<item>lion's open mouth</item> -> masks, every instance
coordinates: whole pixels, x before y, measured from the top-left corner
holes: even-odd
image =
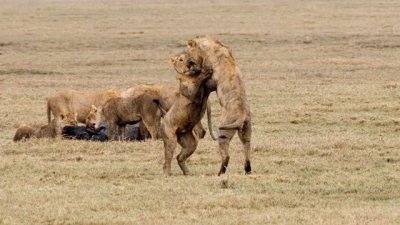
[[[183,74],[190,76],[195,76],[199,75],[201,71],[191,70],[188,71]]]
[[[196,62],[192,60],[189,60],[188,64],[189,68],[190,68],[196,65]]]
[[[202,69],[200,65],[195,62],[190,60],[188,63],[188,71],[185,73],[186,75],[195,76],[200,74]]]

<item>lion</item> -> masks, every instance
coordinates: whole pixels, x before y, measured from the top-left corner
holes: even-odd
[[[213,75],[211,70],[204,69],[198,72],[197,69],[192,69],[195,65],[188,66],[186,54],[179,54],[171,59],[174,67],[178,73],[177,78],[179,81],[179,95],[172,107],[166,114],[162,121],[161,131],[164,144],[165,156],[165,160],[163,168],[164,174],[168,176],[171,175],[171,162],[174,151],[178,143],[182,148],[181,152],[178,154],[177,159],[179,165],[184,175],[188,175],[188,169],[185,163],[187,159],[197,148],[198,141],[194,136],[192,131],[195,125],[200,121],[204,114],[208,105],[207,102],[210,91],[205,88],[205,82]]]
[[[149,131],[147,129],[141,120],[138,124],[135,124],[131,126],[127,126],[124,140],[143,140],[151,138]],[[86,128],[96,131],[100,128],[95,128],[96,126],[98,114],[98,110],[96,106],[92,105],[89,113],[86,119]],[[108,133],[108,125],[104,124],[100,124],[98,127],[102,128],[107,131],[105,133],[109,134]],[[115,140],[116,138],[115,134],[112,139]],[[107,137],[108,139],[108,134]]]
[[[50,97],[47,98],[47,115],[49,125],[51,120],[51,113],[56,120],[62,120],[61,115],[68,113],[77,113],[77,121],[82,123],[86,123],[87,116],[90,111],[92,105],[101,105],[111,98],[120,96],[121,91],[117,89],[112,89],[105,92],[82,92],[74,90],[71,90],[59,92]],[[57,135],[61,135],[61,129],[57,129]]]
[[[64,127],[68,125],[77,125],[76,114],[67,113],[66,115],[62,114],[60,115],[61,119],[61,121],[54,119],[51,121],[50,125],[48,124],[34,124],[30,125],[22,124],[17,129],[13,139],[14,142],[20,141],[28,139],[32,137],[41,138],[54,138],[56,137],[56,133],[58,133],[56,130]]]
[[[222,124],[218,127],[219,135],[218,139],[219,143],[219,150],[222,160],[218,175],[225,174],[229,161],[229,144],[237,130],[239,138],[242,143],[245,157],[244,169],[246,174],[251,173],[250,155],[251,147],[251,133],[252,127],[251,123],[250,108],[247,101],[245,88],[242,80],[242,76],[234,58],[230,48],[218,41],[208,36],[202,36],[189,40],[187,44],[187,53],[189,58],[193,61],[202,65],[211,67],[213,71],[212,77],[208,80],[206,85],[209,90],[216,91],[222,110]]]
[[[97,107],[96,120],[94,128],[98,129],[102,123],[106,122],[108,125],[108,136],[109,140],[112,140],[116,129],[118,128],[118,135],[120,140],[125,140],[125,128],[127,124],[134,124],[142,121],[150,133],[153,140],[157,139],[160,126],[160,122],[162,113],[155,101],[159,101],[158,96],[146,93],[143,93],[139,95],[130,97],[117,97],[109,99],[106,103],[101,106]]]
[[[160,102],[164,111],[167,112],[172,106],[179,96],[179,85],[156,85],[152,86],[146,85],[137,85],[127,90],[122,92],[121,96],[125,97],[134,96],[141,95],[139,94],[146,93],[151,94],[159,97]],[[195,134],[196,138],[201,139],[205,137],[206,132],[203,127],[200,120],[195,126],[193,130]],[[207,118],[210,135],[213,140],[217,140],[216,139],[212,132],[211,123],[211,108],[209,104],[207,107]]]

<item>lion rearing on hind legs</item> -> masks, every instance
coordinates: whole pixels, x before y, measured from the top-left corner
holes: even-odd
[[[205,67],[201,68],[197,68],[197,64],[186,57],[186,53],[181,53],[172,58],[171,60],[177,72],[177,78],[179,81],[179,95],[175,102],[166,114],[162,122],[161,129],[165,152],[164,174],[168,176],[171,175],[171,162],[174,151],[178,144],[182,147],[181,151],[177,157],[178,164],[185,175],[188,174],[188,169],[186,165],[187,158],[191,156],[197,147],[198,141],[194,136],[192,131],[195,125],[199,123],[206,110],[209,111],[207,102],[210,91],[205,86],[205,84],[212,74],[212,70]]]
[[[251,147],[251,122],[250,109],[246,97],[245,90],[240,71],[236,64],[230,48],[218,41],[208,36],[202,36],[189,40],[187,46],[187,56],[196,62],[201,62],[202,66],[210,67],[213,71],[212,77],[206,83],[206,87],[212,91],[216,91],[222,110],[222,122],[219,127],[219,151],[222,159],[220,171],[218,175],[225,174],[229,161],[229,144],[236,131],[243,145],[243,150],[245,158],[244,169],[246,174],[251,173],[250,155]]]

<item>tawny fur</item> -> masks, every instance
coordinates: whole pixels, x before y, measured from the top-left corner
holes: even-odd
[[[102,124],[98,124],[97,124],[99,120],[101,120],[97,118],[101,116],[101,115],[97,108],[97,107],[93,105],[92,104],[91,109],[86,119],[86,126],[89,128],[96,130],[96,123],[97,125],[97,127]],[[143,140],[150,138],[150,134],[146,127],[141,120],[139,123],[139,132],[141,136],[142,138],[143,136]],[[100,121],[99,123],[101,123]]]
[[[125,91],[120,94],[124,97],[134,97],[139,95],[145,93],[153,95],[158,96],[163,110],[168,112],[172,106],[179,96],[179,85],[156,85],[152,86],[146,85],[137,85]],[[206,133],[200,120],[195,126],[193,130],[195,134],[196,138],[203,139]],[[211,122],[211,117],[209,120],[209,125]],[[208,108],[209,112],[212,109]],[[208,128],[211,129],[211,124]],[[211,130],[210,133],[212,135]]]
[[[184,174],[188,174],[188,170],[185,163],[187,158],[194,152],[197,147],[198,141],[194,136],[192,130],[195,124],[199,123],[206,110],[208,97],[210,92],[205,87],[205,81],[211,77],[211,71],[206,70],[194,75],[178,74],[177,78],[179,81],[179,95],[175,102],[162,121],[162,127],[161,129],[165,152],[165,160],[163,168],[165,176],[171,175],[171,162],[174,151],[178,143],[182,148],[181,152],[178,154],[177,159],[179,165]],[[183,53],[173,58],[172,62],[176,70],[182,73],[184,73],[187,63],[187,59]],[[183,58],[183,60],[178,60]]]
[[[58,121],[54,119],[50,122],[50,126],[49,124],[34,124],[28,125],[24,124],[20,125],[18,129],[16,131],[13,140],[15,142],[25,140],[33,137],[38,138],[52,138],[56,137],[56,135],[57,131],[55,130],[62,128],[67,125],[77,125],[76,116],[69,113],[65,114],[67,115],[62,114],[61,116],[62,120]]]
[[[158,96],[145,93],[131,97],[118,97],[109,99],[105,104],[97,108],[96,123],[95,129],[103,122],[107,122],[109,126],[108,137],[111,141],[115,131],[118,127],[118,134],[120,139],[124,140],[125,132],[125,126],[128,124],[133,124],[140,121],[144,123],[151,135],[152,139],[157,139],[160,126],[160,122],[162,114],[159,107],[154,101],[158,99]]]
[[[73,113],[71,114],[77,113],[77,122],[85,123],[91,108],[91,105],[96,105],[96,106],[104,104],[108,99],[116,97],[120,97],[121,91],[117,89],[113,89],[105,92],[82,92],[74,90],[71,90],[59,92],[50,97],[47,98],[47,111],[48,123],[50,124],[52,113],[56,120],[61,120],[61,114]],[[58,135],[62,134],[57,132],[57,136]]]
[[[219,151],[221,155],[222,161],[219,175],[225,173],[229,160],[229,144],[237,130],[240,139],[242,143],[245,157],[245,172],[250,174],[251,170],[250,160],[251,138],[251,121],[250,110],[246,96],[245,88],[242,80],[242,76],[234,58],[230,48],[218,41],[208,36],[203,36],[189,40],[187,48],[188,56],[198,63],[201,62],[203,66],[210,66],[213,70],[212,78],[207,83],[207,87],[211,90],[215,90],[222,108],[222,121],[219,127]]]

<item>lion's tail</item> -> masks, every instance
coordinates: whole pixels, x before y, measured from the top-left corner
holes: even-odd
[[[207,102],[207,118],[208,126],[211,138],[215,141],[216,140],[218,139],[214,136],[214,134],[212,130],[211,112],[211,107],[210,102]]]
[[[51,121],[51,109],[50,104],[48,99],[47,101],[47,113],[48,125],[50,125]]]
[[[153,101],[159,108],[161,112],[162,116],[163,118],[167,112],[162,105],[159,99],[153,99]]]
[[[244,124],[244,119],[240,118],[238,119],[234,122],[230,124],[224,125],[219,126],[219,129],[222,130],[240,129],[242,129],[242,128]]]

